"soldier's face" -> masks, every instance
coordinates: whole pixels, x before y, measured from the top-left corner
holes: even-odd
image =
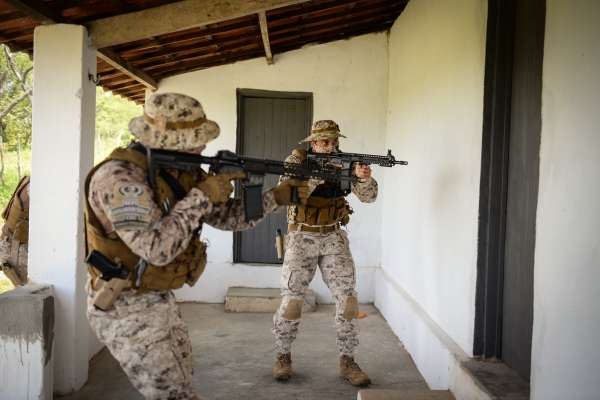
[[[327,139],[312,141],[311,145],[313,152],[318,153],[331,153],[335,151],[338,145],[338,138],[334,139]]]

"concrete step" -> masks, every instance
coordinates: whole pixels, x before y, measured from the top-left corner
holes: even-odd
[[[232,312],[257,312],[274,313],[278,308],[281,301],[280,289],[276,288],[258,288],[230,287],[227,292],[225,299],[225,311]],[[311,312],[316,311],[316,295],[312,290],[308,289],[305,295],[305,299],[303,312]]]
[[[372,389],[360,390],[357,399],[360,400],[454,400],[453,395],[448,391],[441,391],[423,390],[419,391],[411,390],[392,390]]]

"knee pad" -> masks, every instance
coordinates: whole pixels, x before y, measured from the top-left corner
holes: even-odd
[[[297,320],[301,318],[303,304],[305,300],[294,299],[288,300],[288,302],[283,311],[282,317],[287,320]]]
[[[353,296],[348,296],[345,301],[342,316],[345,320],[349,321],[357,317],[358,313],[358,301],[357,297]]]

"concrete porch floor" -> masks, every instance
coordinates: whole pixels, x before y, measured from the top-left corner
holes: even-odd
[[[189,328],[194,350],[194,386],[203,398],[213,400],[250,399],[254,400],[297,399],[308,400],[317,399],[321,400],[356,399],[358,390],[337,377],[338,357],[335,342],[335,331],[333,325],[334,306],[320,305],[316,312],[304,314],[300,331],[292,356],[296,376],[288,383],[277,383],[271,377],[271,368],[274,360],[273,339],[270,329],[272,315],[268,313],[225,313],[223,305],[184,303],[181,308]],[[411,359],[385,321],[373,306],[360,306],[370,315],[365,319],[359,320],[361,345],[357,357],[360,364],[370,376],[374,383],[370,388],[377,389],[427,390],[427,386]],[[143,399],[132,386],[112,356],[104,349],[91,360],[88,383],[78,392],[58,398],[65,400]]]

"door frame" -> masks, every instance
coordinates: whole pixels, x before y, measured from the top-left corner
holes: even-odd
[[[517,0],[488,0],[488,12],[484,88],[484,99],[479,214],[476,294],[473,354],[485,358],[502,358],[503,301],[508,191],[510,140],[511,134],[511,113],[513,85],[514,53],[515,40],[521,40],[516,37]]]
[[[306,126],[310,128],[312,124],[313,114],[313,92],[299,92],[276,91],[255,89],[243,88],[238,88],[236,91],[237,110],[236,137],[236,154],[243,154],[244,150],[244,140],[242,118],[244,112],[243,101],[244,98],[265,98],[288,99],[302,99],[306,101],[308,111],[306,117]],[[234,232],[233,241],[233,263],[244,263],[240,260],[241,256],[241,243],[242,237],[241,232]],[[236,199],[241,197],[239,185],[236,185]],[[306,133],[308,137],[309,132]]]
[[[514,37],[516,8],[514,0],[488,0],[488,12],[484,88],[483,128],[480,188],[477,272],[473,355],[488,358],[501,357],[502,343],[502,316],[503,300],[505,239],[508,184],[509,152]]]

